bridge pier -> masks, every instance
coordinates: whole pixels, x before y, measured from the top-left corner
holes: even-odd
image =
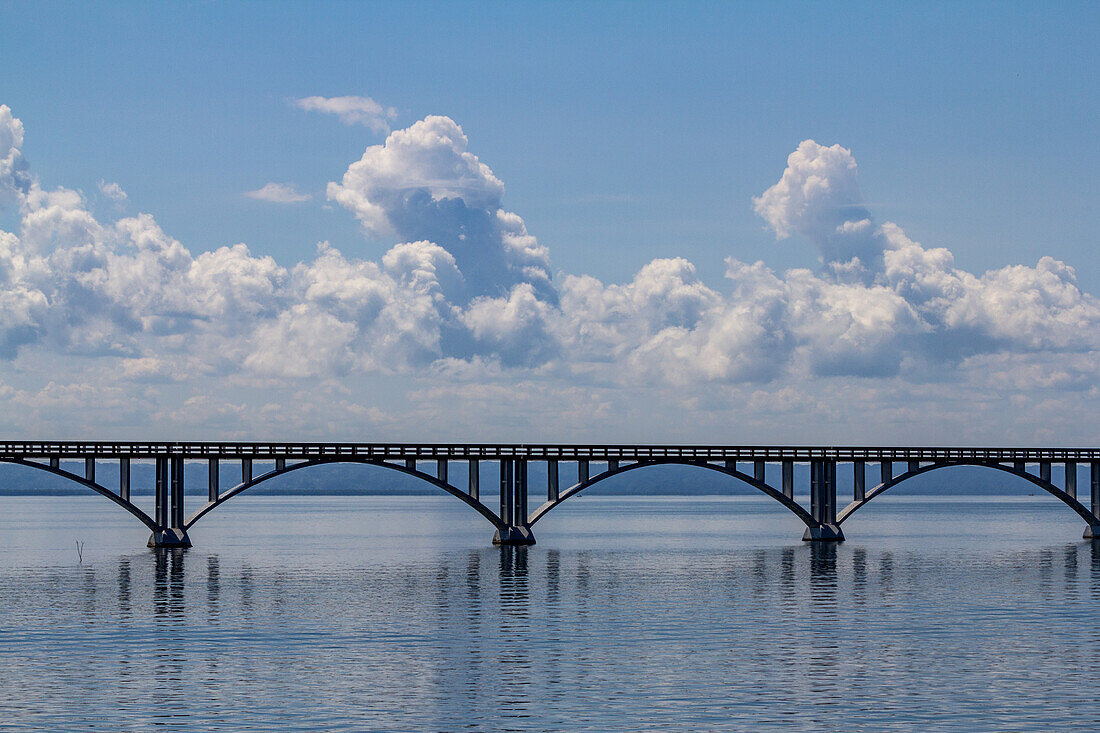
[[[1100,462],[1094,461],[1091,463],[1090,480],[1091,488],[1090,507],[1094,520],[1085,529],[1083,535],[1083,539],[1100,540]]]
[[[811,516],[819,524],[805,528],[803,541],[844,541],[844,535],[836,521],[836,460],[813,460],[811,464],[811,485],[810,489],[811,509]]]
[[[149,548],[183,548],[193,546],[184,527],[185,522],[184,501],[184,459],[179,457],[156,459],[155,484],[155,521],[158,528],[152,532],[147,544]]]
[[[530,528],[526,523],[527,513],[527,461],[523,459],[501,459],[500,464],[500,518],[505,524],[494,533],[493,543],[497,545],[535,545],[535,539]]]

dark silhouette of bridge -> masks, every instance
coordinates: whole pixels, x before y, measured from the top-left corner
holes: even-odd
[[[950,466],[981,466],[1021,477],[1065,503],[1086,521],[1085,539],[1100,539],[1100,448],[934,448],[636,445],[157,442],[0,442],[0,462],[28,466],[68,478],[110,499],[151,529],[150,547],[190,547],[188,530],[205,515],[248,489],[287,472],[336,463],[358,463],[388,468],[415,476],[466,503],[495,526],[494,543],[510,545],[534,544],[533,525],[563,502],[611,476],[655,465],[674,464],[701,467],[736,478],[781,503],[805,524],[804,541],[843,541],[842,523],[872,499],[914,476]],[[151,517],[131,501],[131,461],[153,461],[155,510]],[[188,516],[185,510],[184,464],[198,461],[208,465],[207,501]],[[493,509],[480,500],[481,466],[489,461],[499,463],[499,508]],[[532,463],[546,464],[546,501],[529,512],[529,468]],[[809,508],[795,501],[795,464],[809,464],[809,492]],[[118,461],[119,477],[117,491],[96,481],[96,463]],[[853,501],[837,511],[837,470],[851,471]],[[1077,478],[1080,464],[1090,465],[1090,507],[1078,501]],[[221,471],[231,465],[240,471],[240,482],[231,488],[221,489]],[[450,482],[449,476],[454,465],[468,470],[465,489]],[[766,481],[767,464],[779,465],[778,487]],[[576,482],[561,482],[563,464],[575,466]],[[1051,481],[1052,464],[1064,466],[1062,486]],[[83,461],[82,474],[63,469],[61,462]],[[877,483],[868,488],[868,464],[878,464]],[[254,464],[271,464],[273,468],[255,476]]]

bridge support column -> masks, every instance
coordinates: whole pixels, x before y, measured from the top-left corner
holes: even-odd
[[[125,501],[129,501],[130,497],[130,478],[131,474],[130,465],[130,458],[120,458],[119,497]]]
[[[865,489],[866,473],[865,462],[861,460],[856,460],[853,465],[853,495],[854,501],[863,501],[865,498]]]
[[[184,498],[184,459],[180,457],[156,458],[156,521],[158,528],[151,535],[147,544],[154,548],[181,548],[190,547],[191,543],[184,527],[185,521]]]
[[[469,459],[468,489],[468,495],[475,500],[479,500],[479,494],[480,472],[478,459]]]
[[[1064,492],[1072,498],[1076,499],[1077,495],[1077,464],[1074,462],[1066,462],[1064,465]]]
[[[553,502],[558,501],[560,494],[558,467],[558,460],[549,460],[547,463],[547,500]]]
[[[806,529],[803,537],[803,541],[841,541],[845,538],[836,521],[836,460],[820,460],[811,462],[811,514],[817,525]]]
[[[155,458],[155,505],[154,520],[159,527],[168,526],[168,507],[169,501],[167,471],[167,458]]]
[[[1091,501],[1090,508],[1093,516],[1093,520],[1086,528],[1083,535],[1084,539],[1100,540],[1100,462],[1094,460],[1091,464]]]
[[[500,464],[500,518],[505,525],[497,529],[492,542],[498,545],[531,545],[536,543],[530,528],[526,525],[527,493],[527,477],[526,462],[522,459],[501,459]]]
[[[208,461],[208,502],[216,502],[220,493],[220,468],[219,459],[213,458]]]
[[[794,466],[793,461],[787,460],[782,461],[782,475],[781,479],[782,485],[782,492],[786,498],[793,499],[794,495],[793,472]]]

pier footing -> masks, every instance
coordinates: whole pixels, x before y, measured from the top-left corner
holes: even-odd
[[[509,526],[503,529],[497,529],[492,542],[496,545],[535,545],[535,539],[530,529],[526,527],[513,526]]]
[[[1083,534],[1083,538],[1086,539],[1100,540],[1100,525],[1087,525]]]
[[[177,528],[167,528],[169,529],[159,530],[152,533],[148,541],[147,546],[153,548],[184,548],[191,547],[192,544],[185,530]]]
[[[844,536],[839,525],[822,525],[818,527],[807,527],[803,536],[803,541],[844,541]]]

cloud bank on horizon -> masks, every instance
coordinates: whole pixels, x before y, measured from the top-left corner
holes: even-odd
[[[0,361],[0,370],[23,372],[49,364],[38,390],[0,384],[0,401],[27,406],[121,403],[134,424],[210,424],[215,411],[227,431],[248,429],[246,415],[272,414],[279,404],[214,399],[203,385],[210,377],[295,393],[312,382],[330,385],[340,409],[301,418],[297,430],[339,432],[341,424],[387,419],[373,403],[371,392],[338,385],[352,376],[399,375],[464,386],[453,391],[425,388],[415,393],[424,415],[439,415],[462,394],[515,401],[517,390],[551,408],[563,393],[581,389],[597,404],[582,420],[613,419],[618,405],[643,389],[679,404],[684,410],[725,415],[819,409],[819,420],[837,417],[824,393],[873,392],[880,408],[905,413],[907,400],[936,384],[976,403],[1037,385],[1070,393],[1092,390],[1100,329],[1100,300],[1078,288],[1073,267],[1049,257],[976,275],[956,267],[951,252],[914,243],[894,222],[876,222],[863,200],[851,151],[805,139],[790,155],[780,179],[752,201],[753,208],[779,240],[801,235],[818,247],[821,267],[774,272],[762,261],[725,260],[725,287],[705,285],[694,264],[680,257],[652,260],[624,284],[552,270],[549,250],[529,233],[521,216],[504,208],[504,183],[469,148],[463,128],[446,116],[431,116],[389,133],[392,111],[366,98],[307,98],[296,103],[389,134],[327,186],[327,198],[357,217],[365,233],[394,242],[378,262],[350,256],[324,241],[311,259],[287,265],[252,253],[243,242],[196,254],[164,232],[150,213],[101,221],[78,190],[43,187],[23,157],[24,125],[0,105],[0,205],[18,210],[18,230],[0,232]],[[270,184],[247,195],[278,204],[308,200],[289,184]],[[152,390],[127,402],[128,384],[174,383],[175,402]],[[113,183],[103,192],[117,202],[126,202],[126,192]],[[559,410],[556,425],[568,431],[571,417]]]

